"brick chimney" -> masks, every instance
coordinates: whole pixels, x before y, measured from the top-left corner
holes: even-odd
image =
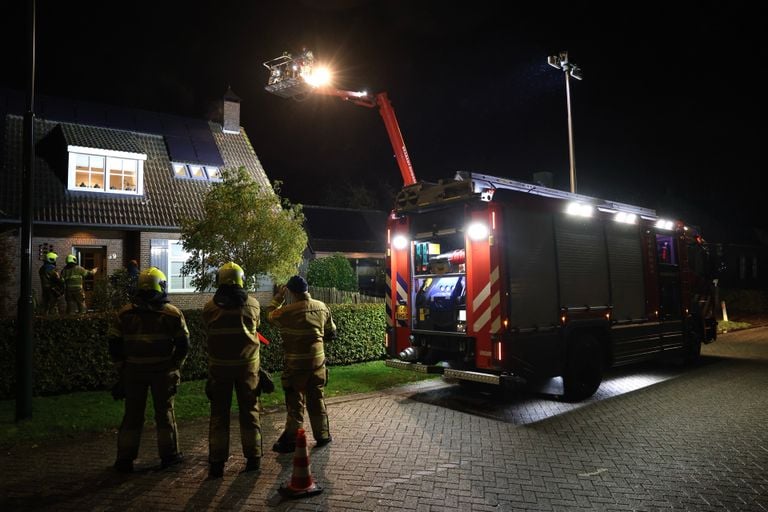
[[[229,86],[223,98],[223,118],[222,120],[223,132],[238,134],[240,133],[240,102],[241,100],[232,90]]]

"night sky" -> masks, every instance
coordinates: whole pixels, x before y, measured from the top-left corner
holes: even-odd
[[[311,47],[319,61],[330,61],[337,71],[337,87],[351,90],[386,91],[393,104],[418,178],[430,181],[451,177],[459,169],[530,181],[535,171],[551,171],[557,188],[568,189],[568,146],[564,76],[546,63],[547,56],[566,50],[583,71],[584,81],[571,81],[578,192],[658,209],[660,214],[723,218],[767,226],[768,205],[759,186],[766,144],[764,87],[760,65],[766,49],[762,17],[740,2],[646,2],[642,3],[536,2],[537,7],[498,2],[366,1],[129,2],[130,10],[115,12],[117,2],[61,2],[38,0],[37,91],[42,94],[199,117],[210,116],[229,84],[242,101],[242,123],[271,180],[283,180],[283,194],[296,203],[320,204],[346,183],[397,189],[403,183],[378,112],[345,103],[336,98],[316,96],[297,103],[265,92],[268,71],[261,64],[285,51]],[[0,85],[24,91],[28,58],[25,32],[28,20],[21,0],[4,3],[0,31],[4,62]]]

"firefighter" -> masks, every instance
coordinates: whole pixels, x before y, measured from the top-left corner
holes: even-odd
[[[95,275],[98,271],[98,268],[88,270],[77,264],[77,257],[71,254],[66,257],[66,265],[62,271],[61,276],[65,286],[65,297],[67,305],[67,314],[69,315],[77,313],[81,314],[86,312],[85,296],[83,286],[83,281],[84,277]]]
[[[229,456],[230,411],[233,388],[237,398],[242,451],[246,461],[245,471],[259,471],[262,452],[262,441],[259,411],[259,370],[260,366],[259,339],[257,331],[260,321],[260,305],[256,299],[249,296],[244,287],[244,270],[238,265],[230,261],[219,268],[216,280],[217,290],[213,298],[204,305],[203,319],[206,326],[209,367],[206,393],[211,403],[209,430],[209,475],[215,478],[223,476],[224,465]]]
[[[125,410],[118,437],[117,457],[114,467],[118,471],[127,473],[133,471],[133,462],[137,457],[144,420],[148,388],[152,394],[157,432],[157,441],[162,469],[182,462],[182,455],[179,450],[178,435],[174,409],[174,399],[180,379],[180,370],[189,350],[189,334],[183,314],[179,309],[168,303],[166,276],[157,268],[151,267],[139,274],[137,291],[132,303],[123,307],[110,327],[108,337],[110,355],[115,364],[124,386]]]
[[[273,446],[273,450],[280,453],[289,453],[295,451],[295,441],[297,430],[303,427],[303,420],[305,404],[316,445],[323,446],[331,442],[328,417],[324,401],[323,389],[328,379],[324,349],[324,341],[329,341],[335,338],[336,330],[329,308],[323,302],[312,299],[307,291],[307,282],[297,274],[278,290],[267,309],[267,320],[279,328],[283,342],[284,356],[284,366],[281,382],[284,389],[287,414],[285,428],[278,440]],[[291,303],[283,307],[286,292],[291,294]]]
[[[42,311],[44,315],[58,314],[58,301],[64,291],[64,284],[59,274],[56,269],[56,263],[58,256],[54,251],[46,253],[44,262],[39,270],[42,292]]]

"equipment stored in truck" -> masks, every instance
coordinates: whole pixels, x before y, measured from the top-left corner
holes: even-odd
[[[433,184],[420,182],[402,189],[388,221],[387,299],[389,367],[441,373],[448,378],[502,385],[504,381],[562,376],[564,396],[571,401],[587,398],[598,389],[606,368],[667,356],[693,361],[699,357],[701,345],[716,338],[716,323],[712,306],[713,284],[706,245],[696,229],[681,222],[659,218],[654,210],[491,176],[459,172],[454,179]]]

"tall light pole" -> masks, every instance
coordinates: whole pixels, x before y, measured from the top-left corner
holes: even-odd
[[[23,170],[20,255],[20,294],[18,302],[17,321],[18,329],[16,363],[16,422],[32,417],[33,361],[33,304],[32,281],[32,238],[34,183],[34,117],[36,36],[35,32],[36,0],[30,0],[28,7],[30,25],[29,40],[29,67],[27,97],[27,105],[23,123]]]
[[[582,79],[581,70],[577,65],[569,61],[567,51],[562,51],[557,55],[548,57],[548,64],[564,72],[565,77],[567,106],[569,142],[570,170],[570,189],[571,193],[576,193],[576,178],[572,119],[571,111],[570,88],[570,77],[580,80]]]

